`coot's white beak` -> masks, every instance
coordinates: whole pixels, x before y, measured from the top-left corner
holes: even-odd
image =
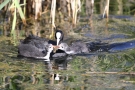
[[[57,44],[58,46],[60,41],[61,35],[61,33],[59,32],[56,33]]]
[[[60,40],[61,39],[57,38],[57,47],[59,44]]]

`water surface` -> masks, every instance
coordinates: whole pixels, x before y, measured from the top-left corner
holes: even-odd
[[[135,51],[134,47],[125,50],[124,51],[122,47],[121,50],[117,52],[100,52],[96,51],[91,53],[88,55],[78,55],[71,57],[70,61],[66,62],[65,63],[66,58],[64,58],[58,61],[51,61],[51,63],[47,63],[41,60],[37,60],[26,58],[17,58],[17,46],[14,46],[10,41],[11,38],[6,38],[8,37],[1,36],[0,45],[0,89],[3,90],[134,90],[135,88],[135,54],[134,50]],[[135,26],[133,21],[127,20],[116,19],[114,18],[115,19],[110,19],[110,20],[107,27],[105,26],[106,24],[106,20],[99,20],[97,19],[93,21],[93,29],[91,29],[87,23],[88,22],[79,23],[74,30],[75,32],[70,33],[69,35],[65,34],[66,38],[65,41],[68,42],[78,39],[82,39],[88,42],[91,41],[91,42],[102,41],[102,42],[111,44],[114,43],[118,43],[135,40],[134,39],[135,35],[134,36]],[[115,48],[118,49],[120,48]],[[59,75],[58,77],[56,76]]]

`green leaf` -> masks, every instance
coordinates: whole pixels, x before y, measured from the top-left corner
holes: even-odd
[[[15,5],[17,8],[19,12],[21,18],[23,22],[24,24],[25,22],[25,17],[23,13],[19,3],[18,0],[14,0]]]
[[[15,29],[17,16],[16,18],[16,10],[15,8],[14,16],[12,24],[11,36],[13,36],[14,42],[15,45],[16,34]]]
[[[0,10],[10,2],[8,1],[12,1],[10,0],[4,0],[4,2],[0,4]]]

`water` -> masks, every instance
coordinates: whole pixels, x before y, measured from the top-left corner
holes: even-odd
[[[129,43],[121,47],[120,45],[114,48],[109,52],[100,52],[96,51],[89,53],[91,54],[82,55],[70,56],[53,61],[50,63],[45,62],[41,60],[36,60],[28,58],[17,58],[17,46],[14,46],[11,42],[11,37],[0,36],[0,86],[0,90],[135,90],[135,53],[134,42],[132,47]],[[74,29],[69,22],[65,20],[60,22],[56,20],[56,24],[61,27],[64,32],[65,36],[65,41],[70,43],[72,40],[81,39],[85,41],[90,42],[88,41],[95,42],[101,41],[104,43],[110,43],[108,44],[116,43],[120,43],[134,40],[135,36],[134,32],[135,30],[134,17],[128,16],[116,16],[110,15],[110,19],[107,25],[105,19],[101,19],[100,15],[93,15],[93,28],[90,28],[89,21],[87,17],[82,17],[78,18],[78,22],[79,21]],[[45,19],[42,23],[40,29],[46,30],[45,34],[50,34],[50,25],[49,20]],[[129,6],[125,6],[126,11],[119,14],[124,14],[130,12]],[[4,33],[2,30],[2,24],[0,27],[0,35]],[[33,27],[27,27],[27,29],[32,31]],[[95,10],[96,13],[101,11]],[[102,5],[102,11],[104,8]],[[115,50],[117,52],[111,52]],[[110,10],[111,14],[113,11]],[[45,36],[44,33],[43,32],[43,36]],[[68,58],[68,61],[65,60]],[[95,7],[98,8],[99,6]],[[114,11],[115,12],[118,10]],[[22,32],[24,31],[19,31]]]
[[[87,55],[81,55],[70,57],[71,59],[67,62],[65,62],[66,58],[62,59],[58,61],[53,61],[50,63],[45,63],[45,62],[41,60],[41,61],[25,58],[17,58],[17,46],[13,46],[10,42],[10,38],[5,37],[1,35],[0,50],[0,89],[3,90],[134,90],[135,88],[135,72],[134,74],[135,68],[135,64],[134,66],[135,60],[135,56],[134,47],[130,48],[132,49],[123,50],[116,52],[92,52],[91,54]],[[104,26],[105,22],[104,20],[100,21],[94,21],[94,31],[88,29],[90,28],[85,24],[81,26],[87,26],[87,27],[83,28],[79,31],[77,27],[75,31],[77,32],[77,33],[72,34],[73,38],[78,32],[81,39],[82,37],[87,41],[96,41],[100,40],[103,42],[113,44],[111,43],[116,43],[130,41],[134,40],[133,27],[135,27],[133,23],[134,22],[114,19],[112,19],[108,25],[108,29]],[[56,79],[56,74],[60,75]],[[69,39],[70,42],[73,39]]]

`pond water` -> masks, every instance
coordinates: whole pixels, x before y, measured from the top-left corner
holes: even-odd
[[[91,54],[87,55],[79,55],[62,58],[61,60],[53,60],[49,63],[45,62],[41,60],[37,60],[26,58],[17,58],[17,47],[10,43],[11,38],[6,37],[1,35],[0,46],[0,89],[3,90],[135,90],[135,51],[134,47],[125,50],[121,49],[120,51],[116,52],[92,52]],[[106,21],[105,19],[101,20],[97,19],[100,18],[97,16],[93,21],[93,29],[90,28],[87,21],[83,18],[79,21],[83,21],[77,25],[75,30],[70,32],[72,32],[69,36],[65,34],[66,37],[65,42],[69,42],[76,39],[82,39],[88,42],[103,41],[101,42],[112,44],[112,43],[123,42],[134,40],[135,36],[134,31],[135,33],[135,27],[134,20],[126,19],[125,18],[119,19],[114,18],[110,19],[106,27]],[[71,59],[67,61],[66,60],[67,58]]]

